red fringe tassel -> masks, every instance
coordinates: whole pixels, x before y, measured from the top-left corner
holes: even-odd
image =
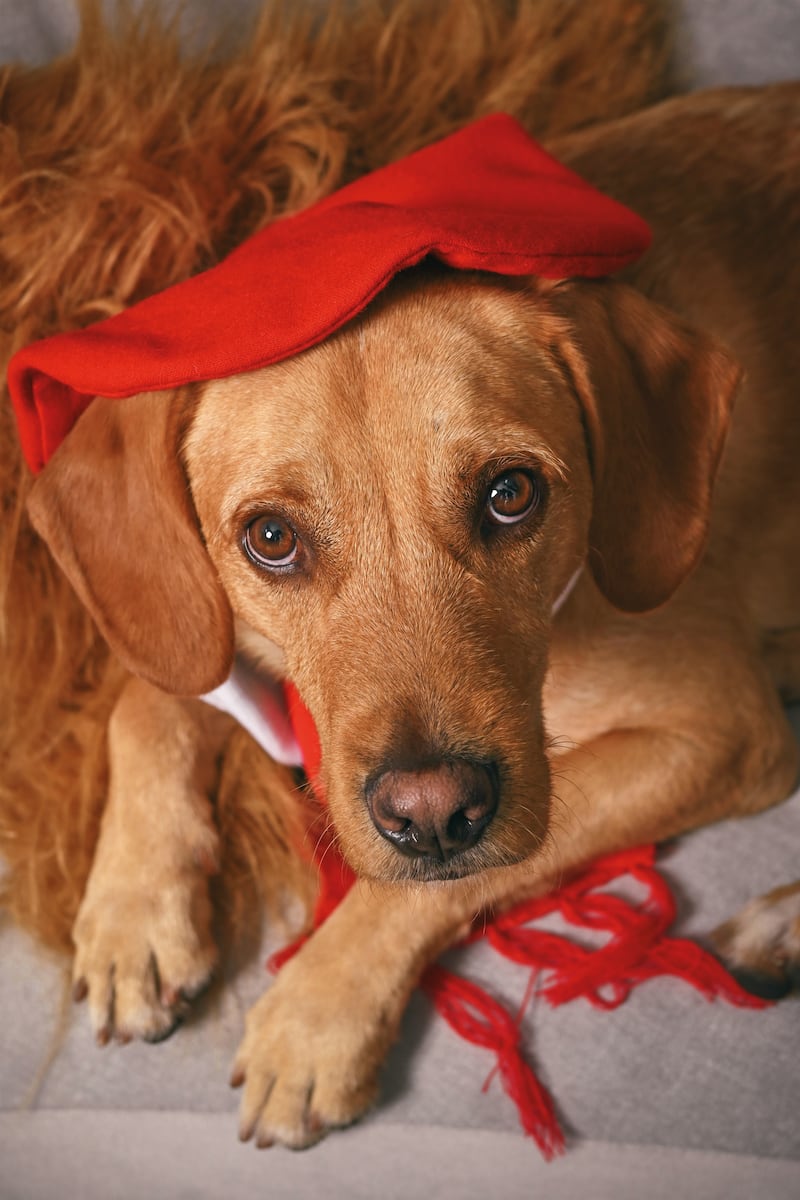
[[[425,970],[420,985],[439,1013],[457,1034],[473,1044],[492,1051],[497,1058],[497,1065],[484,1086],[486,1091],[495,1073],[499,1072],[504,1090],[517,1107],[521,1125],[526,1134],[534,1139],[547,1161],[564,1152],[565,1143],[551,1096],[524,1057],[521,1041],[520,1021],[513,1018],[500,1003],[475,984],[436,964]]]

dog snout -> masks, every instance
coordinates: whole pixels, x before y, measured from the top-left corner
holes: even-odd
[[[456,759],[421,766],[415,769],[387,769],[372,780],[367,789],[367,802],[372,820],[379,833],[404,855],[444,862],[477,843],[493,819],[498,807],[497,771],[493,767],[463,759]]]

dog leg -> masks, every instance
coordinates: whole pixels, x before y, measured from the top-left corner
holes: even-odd
[[[378,1072],[396,1032],[411,992],[425,965],[468,928],[475,906],[475,884],[420,887],[381,884],[359,879],[336,910],[290,962],[284,966],[277,981],[250,1010],[231,1079],[232,1086],[245,1085],[240,1114],[240,1137],[262,1148],[278,1142],[297,1150],[314,1144],[332,1128],[347,1125],[360,1116],[376,1098]]]
[[[611,731],[558,760],[550,832],[538,856],[517,866],[444,885],[405,887],[359,880],[337,910],[283,969],[276,983],[251,1010],[231,1082],[244,1085],[239,1135],[263,1147],[278,1142],[298,1149],[315,1143],[331,1128],[352,1123],[375,1099],[379,1067],[395,1035],[411,989],[426,965],[465,933],[475,912],[483,907],[506,908],[523,897],[553,889],[569,873],[602,853],[671,836],[735,811],[739,792],[741,809],[774,803],[789,790],[797,768],[797,750],[788,727],[782,729],[779,710],[774,736],[775,758],[768,770],[757,756],[744,771],[736,737],[712,750],[713,740],[647,729]]]
[[[696,732],[659,729],[614,729],[556,760],[553,770],[553,808],[545,851],[559,870],[567,872],[592,858],[644,842],[662,841],[715,821],[756,812],[788,797],[798,776],[798,746],[778,706],[773,725],[765,721],[757,731],[724,731],[696,713]]]
[[[740,912],[713,932],[711,938],[713,946],[726,965],[747,990],[768,999],[779,999],[800,984],[800,882],[774,890],[749,902]]]
[[[212,936],[208,878],[218,870],[218,841],[208,797],[217,750],[230,721],[199,702],[176,699],[135,678],[126,686],[112,716],[109,730],[110,788],[94,862],[73,933],[76,950],[73,975],[75,999],[88,998],[92,1026],[99,1044],[140,1038],[155,1042],[171,1033],[186,1002],[207,984],[218,957]]]

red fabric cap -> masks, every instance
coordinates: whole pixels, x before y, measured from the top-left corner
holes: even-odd
[[[95,396],[118,397],[244,372],[287,358],[318,343],[359,313],[396,273],[432,255],[453,267],[517,275],[598,277],[612,273],[636,259],[649,246],[649,229],[637,215],[593,188],[541,149],[512,117],[496,113],[435,144],[360,179],[296,215],[274,223],[247,240],[216,267],[160,292],[118,315],[75,333],[60,334],[24,348],[11,359],[8,379],[25,455],[34,472],[42,467]]]

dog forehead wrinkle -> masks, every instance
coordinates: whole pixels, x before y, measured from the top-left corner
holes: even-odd
[[[548,339],[536,335],[527,305],[519,297],[475,287],[471,289],[424,289],[410,294],[364,318],[358,332],[359,355],[347,365],[357,373],[355,392],[359,395],[360,420],[376,419],[375,434],[385,443],[391,463],[396,461],[398,438],[426,452],[440,443],[449,449],[452,440],[460,435],[488,458],[496,451],[495,433],[501,439],[504,424],[510,426],[505,442],[541,440],[541,455],[559,474],[563,464],[558,448],[548,454],[548,437],[537,429],[563,424],[564,384],[550,351]],[[338,346],[344,354],[353,339],[343,335]]]
[[[504,337],[509,331],[491,321],[469,293],[454,295],[422,288],[365,314],[358,327],[359,364],[365,372],[422,398],[427,402],[429,416],[431,400],[440,388],[451,388],[455,382],[477,393],[489,386],[493,375],[501,377],[507,372],[509,356],[527,356],[529,339],[518,328],[516,337]],[[343,350],[349,340],[346,334],[340,339]]]

